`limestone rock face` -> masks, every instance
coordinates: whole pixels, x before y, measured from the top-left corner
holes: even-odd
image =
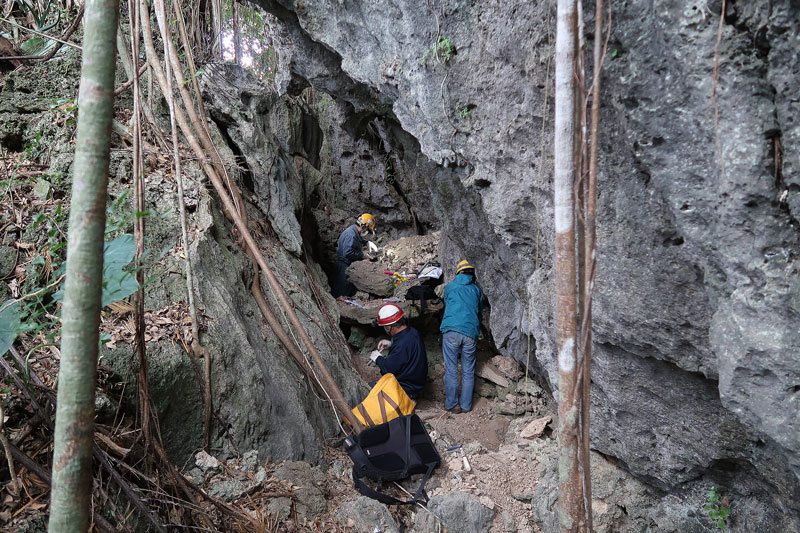
[[[797,528],[800,463],[800,327],[800,278],[797,266],[800,195],[800,110],[795,99],[800,27],[795,0],[728,2],[719,49],[719,78],[715,101],[711,98],[720,1],[658,3],[635,0],[614,8],[614,26],[605,65],[601,117],[597,276],[594,313],[593,446],[618,459],[640,478],[668,491],[705,477],[730,484],[749,513],[757,500],[787,521],[783,528]],[[278,17],[294,45],[289,66],[295,76],[352,107],[350,125],[381,119],[399,175],[415,161],[411,182],[426,184],[429,198],[415,213],[441,225],[440,257],[446,269],[454,260],[469,258],[491,304],[491,333],[500,352],[524,361],[528,342],[535,347],[535,367],[557,389],[554,343],[551,172],[553,14],[549,3],[516,1],[468,3],[403,0],[350,3],[262,1],[257,2]],[[443,37],[449,46],[432,46]]]
[[[322,440],[340,432],[336,417],[327,403],[319,401],[317,393],[267,325],[250,292],[253,275],[252,263],[233,239],[232,227],[202,183],[203,174],[196,163],[184,167],[192,245],[187,252],[194,265],[196,300],[201,316],[201,341],[211,354],[211,378],[215,414],[212,448],[235,454],[235,449],[257,450],[260,459],[322,461]],[[236,93],[237,105],[220,98],[227,108],[209,107],[213,118],[225,126],[225,112],[236,112],[237,127],[220,130],[212,120],[210,130],[233,181],[243,186],[250,225],[266,259],[295,308],[297,315],[350,405],[354,405],[363,397],[362,382],[352,373],[349,349],[339,327],[335,301],[327,292],[326,277],[315,261],[303,254],[300,226],[293,206],[304,206],[303,186],[288,169],[312,167],[313,149],[304,147],[302,136],[292,136],[292,132],[304,132],[302,108],[287,106],[281,98],[264,96],[251,79],[251,92]],[[202,397],[193,365],[181,344],[168,338],[148,344],[149,392],[159,417],[163,439],[170,457],[179,465],[204,445]],[[145,307],[155,310],[187,298],[179,236],[180,232],[173,179],[155,171],[148,175],[146,205],[155,215],[147,220],[148,247],[152,251],[164,250],[162,260],[146,270],[147,286]],[[119,344],[114,348],[104,348],[103,361],[123,376],[129,375],[130,346]],[[261,284],[266,299],[286,329],[290,327],[262,275]],[[245,141],[254,143],[252,151],[269,155],[268,161],[243,158]],[[247,112],[252,120],[269,122],[265,129],[255,128],[240,117]],[[118,162],[120,174],[130,173],[130,159]],[[246,101],[258,106],[258,113],[246,106]],[[252,176],[262,176],[262,181],[252,183]],[[206,69],[212,79],[213,66]]]

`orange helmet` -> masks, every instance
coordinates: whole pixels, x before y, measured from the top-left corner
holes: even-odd
[[[357,220],[357,224],[364,226],[367,226],[370,232],[375,233],[376,225],[376,221],[373,215],[366,213],[360,215]]]
[[[391,303],[385,303],[379,310],[377,322],[379,326],[387,326],[398,322],[404,315],[404,311],[397,304]]]

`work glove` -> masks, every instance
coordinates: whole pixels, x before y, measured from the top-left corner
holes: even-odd
[[[373,363],[377,363],[378,358],[383,356],[381,352],[377,350],[374,351],[370,353],[370,359]]]
[[[392,343],[392,341],[388,339],[383,339],[378,342],[377,346],[377,350],[381,352],[391,347]]]
[[[367,247],[366,256],[372,261],[376,260],[380,256],[380,252],[378,247],[373,241],[367,241]]]

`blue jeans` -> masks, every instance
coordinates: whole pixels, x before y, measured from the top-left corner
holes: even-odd
[[[450,409],[458,405],[465,411],[470,411],[472,407],[472,397],[474,385],[475,354],[477,343],[475,339],[455,331],[448,331],[443,334],[443,351],[446,369],[444,379],[446,397],[445,408]],[[462,360],[461,391],[458,395],[458,364],[459,352]]]

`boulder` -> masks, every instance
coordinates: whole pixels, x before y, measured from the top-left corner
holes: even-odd
[[[483,504],[478,496],[457,491],[441,495],[433,496],[427,506],[428,510],[441,520],[442,525],[449,531],[456,531],[464,533],[490,533],[493,520],[496,512]],[[417,513],[414,527],[414,531],[436,531],[436,519],[428,513]]]
[[[335,512],[340,524],[346,526],[356,533],[374,533],[378,531],[385,533],[399,533],[399,529],[386,505],[365,496],[360,496],[356,499],[343,502]]]
[[[229,502],[237,500],[246,493],[245,483],[240,479],[228,479],[212,483],[209,488],[209,495],[216,498]]]
[[[519,362],[512,358],[500,355],[497,355],[490,360],[495,369],[496,369],[506,378],[511,381],[518,381],[524,376],[524,372]]]
[[[294,495],[300,500],[295,503],[298,515],[302,519],[308,519],[322,515],[327,509],[327,502],[325,492],[326,477],[320,469],[302,461],[289,461],[280,466],[273,472],[276,479],[288,481],[295,486]]]
[[[195,462],[196,466],[204,472],[209,471],[215,471],[221,469],[221,464],[217,458],[208,454],[208,453],[202,450],[195,455]]]
[[[341,319],[345,322],[352,324],[371,325],[373,321],[377,319],[379,309],[386,301],[392,301],[403,309],[406,318],[413,319],[420,316],[420,307],[409,301],[396,301],[393,299],[386,299],[368,300],[344,298],[336,301],[340,314]],[[441,301],[430,304],[426,304],[423,314],[433,315],[443,309],[443,303]]]
[[[384,274],[385,267],[380,263],[366,260],[352,262],[347,269],[347,276],[351,283],[359,290],[375,296],[379,298],[386,298],[392,296],[395,286],[394,280],[391,275]]]
[[[493,364],[489,362],[478,362],[475,372],[478,376],[499,386],[504,388],[509,386],[509,382]]]
[[[524,428],[520,434],[521,437],[527,439],[532,439],[537,438],[542,435],[546,427],[552,420],[552,416],[545,416],[532,421]]]

